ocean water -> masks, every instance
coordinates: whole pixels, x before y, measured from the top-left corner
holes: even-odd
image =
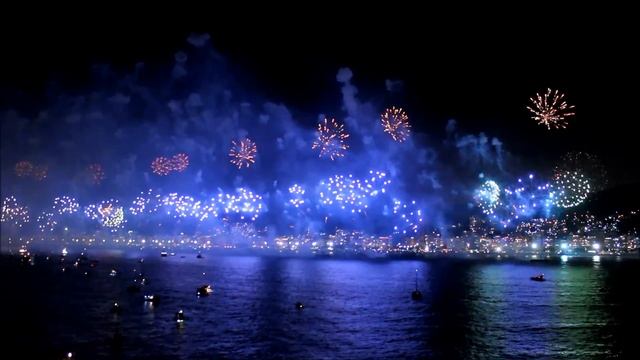
[[[3,352],[20,358],[63,359],[69,351],[75,359],[123,358],[128,359],[202,359],[221,358],[370,359],[425,358],[504,359],[563,358],[570,359],[629,358],[638,354],[640,346],[640,328],[638,284],[640,263],[633,261],[557,265],[441,259],[426,261],[400,260],[349,260],[205,255],[204,259],[197,259],[194,254],[178,254],[172,257],[147,256],[143,263],[122,254],[100,255],[97,267],[71,265],[75,258],[69,255],[63,264],[58,258],[36,257],[34,266],[21,264],[17,258],[2,257]],[[141,271],[150,282],[137,293],[128,292],[127,288]],[[215,290],[211,296],[198,298],[195,289],[202,284],[211,284]],[[416,268],[418,272],[418,285],[424,296],[422,301],[411,301]],[[144,303],[143,294],[157,294],[161,300],[156,306]],[[181,327],[175,323],[174,315],[181,308],[187,319]],[[529,277],[544,272],[547,282],[533,282]],[[115,301],[123,311],[113,315],[110,310]],[[297,310],[294,305],[298,301],[304,304],[304,310]],[[117,276],[108,276],[113,268]]]

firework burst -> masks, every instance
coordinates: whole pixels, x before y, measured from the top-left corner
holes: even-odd
[[[381,121],[384,131],[390,135],[394,141],[403,142],[409,137],[411,125],[408,121],[408,117],[406,113],[400,108],[393,107],[385,110],[381,117]]]
[[[97,204],[92,204],[86,207],[84,210],[85,215],[92,220],[96,220],[104,227],[109,228],[113,233],[123,226],[125,222],[124,215],[124,209],[119,204],[118,200],[114,199],[110,199]]]
[[[18,177],[26,177],[31,176],[33,171],[34,167],[32,163],[27,161],[19,161],[15,166],[15,172]]]
[[[38,228],[43,232],[47,231],[51,232],[54,231],[56,224],[57,226],[57,221],[56,221],[53,213],[48,213],[44,212],[37,218]]]
[[[33,178],[37,181],[41,181],[47,178],[48,174],[48,167],[45,165],[38,165],[33,168],[32,174]]]
[[[161,176],[165,176],[169,174],[173,169],[173,165],[171,160],[165,157],[158,157],[153,160],[151,164],[151,168],[153,172],[154,173]]]
[[[105,173],[101,164],[97,163],[93,163],[95,164],[90,164],[87,168],[87,172],[88,172],[91,183],[95,185],[99,185],[105,177]]]
[[[332,160],[338,157],[343,157],[345,152],[349,148],[345,141],[350,135],[344,131],[344,125],[339,123],[334,119],[329,120],[325,117],[324,121],[318,124],[317,137],[312,146],[312,149],[320,149],[319,157],[328,157]]]
[[[255,158],[257,150],[257,146],[251,139],[246,138],[241,140],[237,144],[235,141],[231,141],[233,145],[229,153],[229,155],[231,158],[230,162],[236,166],[240,169],[244,166],[248,168],[251,165],[255,162]]]
[[[174,155],[171,160],[171,167],[173,171],[181,172],[183,171],[188,167],[189,163],[189,158],[187,154],[183,153],[179,153],[179,154]]]
[[[556,174],[552,187],[552,191],[551,195],[556,206],[567,208],[578,206],[587,198],[591,191],[589,179],[581,173],[577,171],[567,171],[567,172]]]
[[[297,208],[304,204],[305,202],[304,198],[303,197],[305,193],[305,189],[301,185],[295,184],[293,186],[289,187],[289,193],[290,195],[289,204]]]
[[[478,190],[477,189],[474,195],[474,198],[482,210],[485,214],[489,215],[493,213],[500,203],[500,197],[501,191],[500,187],[494,180],[489,180],[484,182]]]
[[[576,114],[571,110],[575,107],[572,105],[568,105],[564,98],[565,95],[556,90],[551,90],[550,87],[544,95],[536,94],[536,98],[529,98],[533,106],[527,106],[527,109],[533,114],[532,118],[539,124],[546,126],[549,130],[561,128],[563,129],[567,127],[568,122],[567,118]]]
[[[608,175],[605,167],[599,158],[595,155],[579,151],[573,151],[565,154],[560,160],[554,169],[554,173],[556,178],[567,172],[576,171],[585,175],[590,181],[591,190],[594,192],[602,191],[607,187],[608,181]]]
[[[148,189],[147,192],[141,192],[139,196],[134,199],[130,208],[129,207],[129,212],[133,215],[141,215],[147,213],[153,213],[157,211],[160,205],[160,194],[153,194],[153,189]]]
[[[5,223],[12,223],[20,227],[25,223],[29,223],[29,212],[27,207],[19,204],[14,196],[11,196],[3,199],[1,211],[0,216],[0,222]]]
[[[103,208],[103,218],[101,222],[103,226],[114,230],[122,226],[124,222],[124,211],[122,207],[114,207],[107,209],[109,210],[105,212]]]
[[[419,228],[422,224],[423,220],[423,215],[422,211],[416,207],[416,202],[412,201],[408,203],[403,203],[401,200],[393,199],[393,214],[399,218],[399,225],[395,225],[393,229],[395,234],[404,234],[411,233],[415,234],[418,233]]]
[[[61,197],[55,197],[53,205],[53,210],[57,212],[60,215],[68,214],[70,215],[76,213],[79,209],[79,204],[76,199],[68,196],[63,196]]]

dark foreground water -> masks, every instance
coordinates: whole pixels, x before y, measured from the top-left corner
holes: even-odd
[[[218,256],[197,260],[192,253],[181,259],[179,254],[173,258],[147,257],[144,263],[114,256],[102,257],[96,268],[70,268],[63,273],[57,261],[37,257],[35,266],[21,266],[16,258],[2,258],[2,350],[5,355],[21,351],[19,359],[36,354],[40,359],[61,358],[71,351],[77,359],[119,358],[162,359],[257,358],[492,358],[630,358],[640,350],[639,296],[637,292],[640,267],[636,261],[580,265],[545,265],[442,260],[436,261],[361,261]],[[126,289],[136,274],[135,270],[144,272],[150,283],[139,293],[129,293]],[[414,302],[410,299],[416,267],[420,273],[419,285],[424,294],[423,302]],[[196,298],[195,288],[203,283],[212,283],[216,289],[211,297]],[[144,304],[143,294],[161,294],[162,301],[157,307]],[[177,327],[172,317],[179,308],[184,310],[187,320],[183,327]],[[110,307],[117,300],[124,309],[120,315],[110,314]],[[528,277],[541,272],[549,279],[545,282],[532,282]],[[295,301],[304,302],[304,311],[294,309]],[[107,276],[113,267],[119,272],[116,277]]]

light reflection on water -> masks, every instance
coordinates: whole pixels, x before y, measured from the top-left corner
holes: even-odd
[[[57,263],[40,260],[35,267],[18,266],[16,261],[2,258],[6,288],[19,290],[4,297],[3,305],[23,311],[10,313],[9,320],[27,330],[15,330],[13,343],[29,345],[26,349],[46,355],[73,351],[81,358],[111,357],[140,358],[280,357],[307,358],[411,358],[427,356],[453,358],[573,358],[623,356],[637,348],[630,337],[637,325],[638,296],[629,284],[635,283],[640,271],[636,262],[600,263],[588,266],[466,262],[449,260],[435,261],[377,261],[210,256],[197,260],[193,254],[185,257],[149,258],[141,265],[132,259],[106,258],[86,277],[78,268],[62,273]],[[126,287],[139,272],[144,272],[150,283],[139,293],[128,293]],[[425,299],[416,303],[409,298],[414,285],[415,268],[419,270],[419,284]],[[197,298],[195,289],[206,282],[214,285],[214,293],[211,297]],[[187,319],[183,327],[177,328],[172,316],[180,309],[184,310]],[[161,295],[161,303],[154,305],[143,302],[143,294]],[[113,315],[108,311],[115,300],[123,307],[122,315]],[[547,282],[532,282],[528,277],[543,272]],[[304,311],[293,308],[296,301],[304,303]],[[119,271],[116,277],[107,276],[113,267]],[[116,333],[122,335],[122,343],[113,340]]]

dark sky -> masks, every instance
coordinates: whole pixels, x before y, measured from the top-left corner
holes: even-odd
[[[402,96],[381,100],[407,107],[416,129],[442,139],[447,120],[455,117],[460,127],[471,133],[483,132],[502,139],[509,151],[526,159],[536,166],[543,166],[569,150],[583,150],[599,155],[609,169],[614,183],[639,182],[635,101],[637,91],[632,90],[637,82],[637,45],[630,25],[622,19],[605,24],[592,18],[578,19],[574,23],[563,17],[519,23],[517,19],[504,23],[480,19],[467,24],[465,20],[431,23],[437,16],[406,20],[390,15],[387,22],[382,17],[359,25],[345,19],[302,19],[289,23],[267,17],[260,21],[232,22],[207,21],[182,24],[177,30],[169,24],[129,27],[94,25],[72,26],[67,30],[52,25],[35,31],[5,32],[5,65],[2,72],[2,106],[38,104],[52,83],[61,84],[66,89],[81,89],[88,84],[91,64],[107,63],[115,68],[131,69],[138,60],[148,65],[167,63],[182,46],[190,32],[208,32],[215,48],[228,59],[239,80],[250,84],[274,101],[282,102],[299,112],[314,114],[328,101],[339,102],[340,93],[336,88],[335,75],[338,68],[347,66],[351,68],[361,93],[367,94],[368,83],[378,85],[386,79],[402,80],[404,84]],[[568,130],[550,132],[532,122],[525,107],[530,96],[548,87],[557,88],[567,93],[567,100],[576,106],[577,116],[572,119]]]

